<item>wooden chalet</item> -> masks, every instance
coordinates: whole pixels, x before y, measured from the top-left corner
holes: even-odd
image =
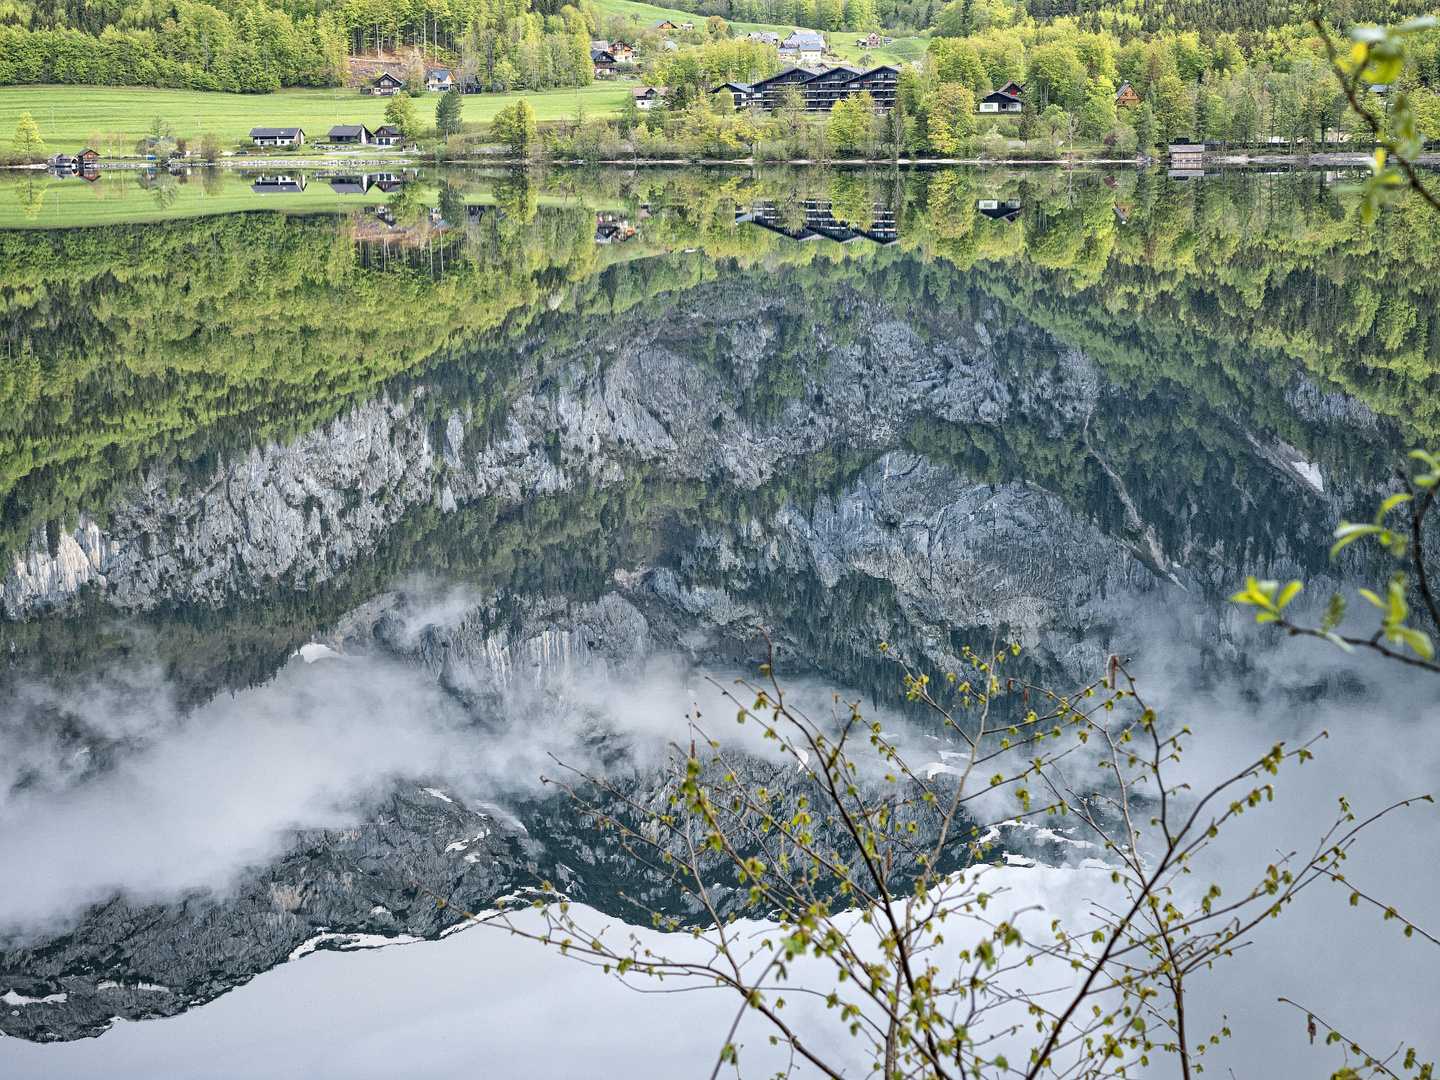
[[[622,40],[617,40],[609,43],[606,49],[614,58],[617,63],[631,63],[634,59],[634,48]]]
[[[370,141],[373,146],[394,147],[401,145],[403,138],[401,131],[395,126],[386,124],[378,127],[371,133]]]
[[[305,144],[305,133],[299,127],[278,127],[274,128],[256,127],[251,130],[249,135],[254,145],[264,147],[297,147]]]
[[[1130,83],[1129,81],[1123,82],[1116,95],[1115,102],[1116,106],[1129,106],[1139,104],[1141,99]]]
[[[455,84],[455,79],[452,72],[448,69],[436,69],[425,72],[425,89],[430,92],[448,92]]]
[[[649,29],[658,30],[676,30],[680,28],[677,25],[667,19],[663,19],[651,23]]]
[[[1022,96],[1024,92],[1023,88],[1012,80],[999,89],[981,98],[978,104],[978,112],[984,114],[992,113],[1009,114],[1017,114],[1023,111]]]
[[[617,72],[616,66],[618,62],[612,53],[607,50],[591,50],[590,54],[595,76],[614,76]]]
[[[399,93],[404,87],[403,81],[388,71],[384,71],[376,78],[370,86],[363,88],[362,93],[369,96],[393,96]]]

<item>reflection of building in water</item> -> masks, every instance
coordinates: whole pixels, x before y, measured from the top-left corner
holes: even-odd
[[[594,237],[596,243],[625,242],[635,235],[635,230],[623,215],[615,212],[602,211],[597,213],[596,229]]]
[[[977,200],[977,208],[981,214],[993,220],[1001,220],[1011,223],[1017,219],[1022,208],[1022,203],[1018,200]]]
[[[52,157],[49,172],[57,177],[74,176],[93,183],[99,176],[98,163],[99,153],[89,147],[75,155],[57,154]]]
[[[791,216],[783,209],[770,202],[756,202],[749,211],[737,211],[735,222],[749,222],[799,241],[825,238],[848,244],[865,238],[882,246],[897,243],[898,237],[893,212],[878,202],[871,205],[871,225],[865,229],[858,229],[834,216],[832,203],[825,200],[806,200],[795,205],[795,209],[804,210],[803,226],[785,219]]]
[[[337,195],[355,194],[365,194],[372,185],[372,177],[367,174],[349,174],[327,178],[329,185]]]
[[[387,172],[371,174],[371,186],[385,193],[392,193],[405,185],[407,179],[401,174]]]
[[[304,191],[307,183],[303,174],[297,174],[293,176],[285,174],[271,175],[261,174],[252,185],[252,192],[259,195],[282,193],[300,193]]]

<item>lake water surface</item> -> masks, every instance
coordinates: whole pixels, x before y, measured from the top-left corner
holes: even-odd
[[[1340,519],[1370,518],[1408,447],[1432,444],[1440,421],[1440,219],[1401,203],[1367,226],[1342,178],[1314,172],[1172,180],[1161,171],[654,170],[245,176],[231,172],[30,180],[1,186],[6,352],[0,372],[0,656],[0,1070],[15,1076],[397,1076],[463,1069],[483,1076],[709,1076],[735,1004],[713,992],[646,996],[533,944],[463,922],[410,884],[419,879],[472,910],[550,880],[602,919],[633,922],[634,869],[606,857],[585,817],[538,782],[564,759],[656,792],[688,710],[717,704],[716,682],[756,670],[773,644],[778,673],[809,701],[844,692],[918,740],[927,737],[893,659],[944,671],[967,648],[1018,640],[1031,678],[1066,687],[1097,675],[1110,652],[1127,655],[1166,720],[1194,730],[1193,779],[1216,778],[1276,742],[1331,731],[1309,773],[1280,783],[1278,804],[1206,870],[1228,884],[1323,832],[1342,793],[1367,812],[1436,784],[1434,681],[1258,629],[1226,600],[1248,574],[1305,580],[1308,604],[1390,570],[1358,549],[1332,563],[1330,536]],[[1244,1078],[1322,1075],[1341,1059],[1309,1041],[1287,994],[1376,1044],[1440,1052],[1435,949],[1322,888],[1195,989],[1197,1016],[1234,1030],[1206,1062]],[[1427,804],[1374,831],[1348,872],[1420,924],[1434,926],[1438,822]],[[1060,912],[1086,904],[1104,878],[1018,829],[1000,841],[1011,895]],[[775,1069],[753,1024],[748,1071]]]

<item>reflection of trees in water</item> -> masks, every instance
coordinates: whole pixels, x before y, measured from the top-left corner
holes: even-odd
[[[223,193],[225,182],[225,175],[223,170],[213,166],[209,166],[200,170],[203,193],[208,196],[217,196]]]
[[[141,188],[149,191],[157,208],[166,209],[173,205],[178,197],[178,180],[168,172],[157,171],[152,173],[142,173],[136,180]]]
[[[37,219],[43,200],[48,185],[42,184],[37,185],[32,178],[27,178],[26,183],[17,189],[17,200],[27,221],[33,221]]]
[[[828,187],[832,216],[859,232],[869,230],[873,224],[877,193],[872,190],[869,173],[845,172],[831,178]]]

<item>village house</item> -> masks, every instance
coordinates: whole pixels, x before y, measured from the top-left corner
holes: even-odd
[[[787,68],[776,75],[757,82],[751,88],[751,99],[772,112],[779,104],[787,87],[795,86],[802,92],[807,112],[829,112],[838,101],[866,92],[870,93],[877,111],[886,112],[894,106],[900,71],[897,66],[883,65],[867,70],[844,66],[829,69],[796,67]]]
[[[401,144],[403,137],[399,128],[388,124],[377,127],[370,135],[370,141],[372,145],[386,147],[395,147]]]
[[[1129,82],[1124,81],[1118,91],[1115,100],[1116,106],[1127,106],[1139,104],[1140,100],[1139,96]]]
[[[675,30],[679,28],[672,22],[666,19],[662,19],[651,23],[649,29],[658,30]]]
[[[857,47],[868,49],[879,49],[892,43],[893,38],[885,37],[875,32],[871,32],[868,36],[856,40]]]
[[[620,39],[609,43],[606,49],[615,59],[617,63],[631,63],[634,59],[634,48]]]
[[[695,24],[686,22],[679,25],[679,29],[682,31],[693,32],[695,28]]]
[[[746,35],[745,40],[771,45],[778,48],[781,39],[777,33],[765,31],[753,31]]]
[[[717,85],[709,91],[713,94],[725,91],[731,93],[735,108],[746,108],[759,100],[759,96],[754,87],[747,83],[731,81]]]
[[[403,81],[388,71],[383,71],[374,81],[371,86],[363,88],[362,93],[371,96],[393,96],[399,93],[404,87]]]
[[[372,133],[362,125],[336,125],[328,132],[326,141],[332,144],[350,146],[360,146],[369,145],[372,139]]]
[[[809,64],[819,64],[825,48],[823,36],[815,32],[796,30],[780,44],[780,56],[783,61],[792,61],[802,66]]]
[[[297,127],[279,127],[275,128],[257,127],[250,131],[249,136],[254,145],[262,147],[296,147],[304,145],[305,137],[303,130]]]
[[[592,50],[590,54],[595,77],[613,76],[617,73],[616,68],[617,60],[608,50]]]
[[[425,74],[425,90],[432,92],[446,92],[456,84],[452,72],[448,69],[428,70]]]
[[[1017,83],[1010,81],[998,90],[981,98],[978,104],[978,113],[1001,113],[1015,114],[1023,112],[1023,104],[1021,98],[1025,90]]]
[[[666,87],[643,86],[632,88],[632,96],[638,109],[644,110],[652,108],[663,99],[666,94]]]

